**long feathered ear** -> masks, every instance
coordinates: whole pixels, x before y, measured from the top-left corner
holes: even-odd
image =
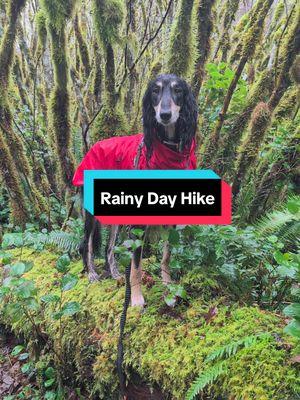
[[[185,98],[184,99],[183,104],[180,110],[179,118],[177,122],[176,129],[178,136],[180,140],[180,149],[181,151],[186,148],[188,149],[191,147],[192,141],[195,136],[197,127],[198,113],[198,107],[194,96],[190,87],[187,83],[183,81]]]
[[[155,127],[156,127],[155,112],[154,108],[152,104],[151,97],[152,83],[151,81],[148,87],[143,98],[142,110],[143,112],[143,124],[144,138],[144,142],[146,147],[146,151],[147,159],[149,160],[152,154],[153,148],[153,138]]]

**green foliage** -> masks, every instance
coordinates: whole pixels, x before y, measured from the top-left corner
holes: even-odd
[[[226,303],[222,292],[211,293],[210,297],[202,296],[201,291],[188,297],[189,303],[180,302],[175,309],[165,308],[162,298],[165,288],[157,283],[146,291],[147,307],[142,315],[132,307],[128,312],[125,340],[125,368],[139,374],[143,380],[152,382],[162,388],[165,395],[175,400],[183,399],[192,383],[203,371],[207,372],[210,364],[205,361],[209,355],[221,348],[240,341],[249,336],[258,336],[262,332],[275,334],[278,340],[258,340],[249,347],[241,344],[235,354],[225,360],[226,373],[220,375],[215,383],[206,387],[211,397],[264,398],[275,400],[292,397],[299,389],[299,382],[296,367],[287,362],[295,351],[292,340],[282,334],[282,319],[273,313],[260,311],[257,307],[244,307],[232,302],[227,296]],[[68,360],[73,360],[73,372],[89,390],[100,398],[105,399],[117,395],[118,383],[115,366],[119,321],[116,317],[121,314],[124,292],[124,287],[109,279],[101,282],[89,284],[86,276],[81,276],[73,290],[63,292],[65,304],[77,301],[80,305],[80,311],[75,317],[63,317],[63,334],[61,339],[58,328],[59,321],[53,318],[53,311],[56,311],[59,303],[54,302],[47,305],[43,321],[43,325],[56,350],[60,349],[65,365],[69,366]],[[49,294],[60,296],[60,288],[56,286],[58,270],[54,267],[59,264],[57,256],[46,252],[36,253],[23,248],[22,259],[31,262],[34,258],[34,266],[27,274],[27,279],[34,280],[38,289],[37,298],[39,303],[42,296]],[[28,325],[24,316],[12,326],[18,332],[27,332]],[[71,274],[77,274],[82,268],[81,262],[72,262],[69,266]],[[49,353],[54,364],[50,365],[60,374],[59,361],[54,357],[50,347]],[[21,250],[17,249],[12,252],[17,255]],[[5,320],[9,323],[9,316],[5,314]]]
[[[15,247],[21,247],[25,246],[33,248],[40,251],[47,247],[67,252],[71,254],[78,254],[80,243],[82,239],[82,232],[81,227],[79,231],[68,232],[60,231],[52,231],[48,233],[46,229],[44,232],[32,232],[28,231],[24,233],[6,233],[3,237],[2,248],[7,249]]]
[[[290,196],[286,203],[277,209],[269,212],[256,223],[256,229],[259,235],[263,237],[272,234],[277,236],[281,238],[281,240],[287,240],[294,244],[297,240],[297,232],[299,232],[299,212],[300,200],[299,196]]]
[[[238,352],[240,348],[248,348],[255,345],[258,340],[270,339],[270,334],[262,334],[258,335],[248,336],[243,338],[235,342],[230,343],[217,349],[206,357],[205,363],[207,363],[224,358],[229,358],[234,356]],[[221,361],[207,368],[195,381],[188,391],[186,395],[186,400],[192,400],[208,385],[213,383],[221,376],[228,372],[227,364],[223,361]]]
[[[197,378],[189,390],[186,395],[186,400],[193,400],[206,386],[215,382],[219,377],[223,375],[227,372],[225,363],[224,362],[220,362],[206,370],[204,373]]]
[[[203,85],[200,95],[199,103],[200,105],[201,130],[201,134],[204,138],[209,133],[217,119],[222,106],[222,102],[234,75],[234,70],[229,65],[224,62],[220,62],[219,64],[209,63],[206,64],[205,69],[207,73],[207,78]],[[247,82],[242,78],[238,80],[237,88],[234,93],[229,111],[226,118],[229,120],[233,117],[239,114],[245,104],[247,95]],[[230,134],[231,125],[228,128],[228,134]]]

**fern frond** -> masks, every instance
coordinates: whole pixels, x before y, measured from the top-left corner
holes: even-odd
[[[222,361],[218,363],[209,368],[200,375],[194,382],[191,386],[186,395],[186,400],[193,400],[207,385],[211,384],[216,381],[219,377],[227,372],[227,367],[225,361]]]
[[[261,334],[253,335],[245,337],[239,340],[218,348],[213,352],[207,356],[204,362],[206,363],[224,358],[228,358],[233,356],[242,348],[249,348],[260,340],[268,339],[272,337],[270,333],[263,333]],[[222,360],[205,370],[194,382],[188,391],[186,395],[186,400],[193,400],[207,385],[212,383],[218,379],[222,375],[226,374],[228,369],[226,364],[227,360]]]
[[[239,340],[218,348],[207,356],[205,360],[205,362],[209,362],[218,359],[231,357],[237,353],[239,349],[243,348],[247,348],[255,344],[257,341],[267,339],[271,337],[271,335],[267,333],[263,333],[263,334],[248,336],[243,338]]]
[[[287,226],[298,225],[299,217],[299,213],[295,214],[290,212],[285,204],[278,209],[270,212],[262,218],[255,224],[257,232],[260,236],[263,236],[271,234],[275,234],[279,235],[281,231],[285,229]],[[287,202],[295,202],[300,203],[300,195],[295,195],[289,197]],[[295,227],[291,229],[296,229]]]

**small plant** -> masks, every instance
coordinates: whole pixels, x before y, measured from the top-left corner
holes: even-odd
[[[180,285],[172,284],[168,284],[167,287],[169,293],[164,297],[165,303],[170,307],[174,307],[179,298],[180,299],[186,300],[187,298],[187,294],[184,288]]]
[[[217,349],[206,357],[205,364],[213,361],[219,361],[216,363],[209,367],[197,378],[188,391],[186,395],[186,400],[192,400],[208,385],[214,382],[221,376],[227,373],[228,367],[226,360],[229,358],[234,356],[240,350],[244,348],[248,348],[254,345],[260,340],[268,340],[273,337],[267,333],[261,334],[245,337],[235,342],[230,343]]]

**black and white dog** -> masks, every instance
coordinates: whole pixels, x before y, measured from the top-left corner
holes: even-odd
[[[75,174],[73,182],[76,185],[82,185],[82,177],[83,169],[196,169],[195,144],[195,137],[198,114],[196,102],[189,86],[184,80],[173,74],[163,74],[150,82],[143,98],[143,134],[120,137],[115,137],[105,140],[96,143],[87,154]],[[100,223],[86,211],[85,217],[84,238],[81,248],[81,252],[84,264],[91,280],[99,279],[94,263],[94,254],[98,251],[100,243]],[[130,281],[131,285],[131,306],[144,306],[144,300],[141,289],[141,268],[142,248],[135,249],[132,260]],[[107,248],[106,269],[115,279],[120,276],[114,255],[114,246],[117,239],[118,227],[112,225]],[[163,283],[171,283],[169,268],[170,251],[169,244],[165,242],[161,266]],[[109,157],[98,159],[109,149]]]

